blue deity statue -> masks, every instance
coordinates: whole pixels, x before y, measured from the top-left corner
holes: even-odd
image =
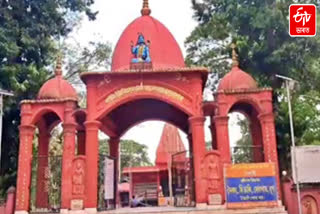
[[[149,50],[149,41],[147,44],[144,37],[140,32],[138,38],[136,45],[131,44],[131,51],[134,56],[134,58],[130,61],[133,63],[142,63],[140,62],[150,63],[151,61]]]

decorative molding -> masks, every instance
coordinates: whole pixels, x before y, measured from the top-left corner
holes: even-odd
[[[31,100],[23,100],[20,102],[20,106],[22,104],[35,104],[42,103],[40,104],[45,103],[58,103],[70,101],[76,102],[79,100],[72,98],[64,98],[60,99],[47,99]]]
[[[216,94],[227,94],[225,95],[231,94],[235,94],[252,93],[256,93],[261,92],[268,91],[272,92],[274,90],[270,87],[264,87],[266,88],[261,88],[245,89],[236,89],[224,90],[220,90],[216,92],[213,93]]]
[[[97,88],[99,89],[105,85],[107,85],[111,83],[112,81],[111,77],[109,77],[111,76],[107,74],[103,76],[103,80],[99,83]]]
[[[205,117],[201,116],[192,116],[194,117],[189,117],[189,122],[190,124],[199,125],[204,125],[205,121]]]
[[[114,92],[107,97],[105,101],[107,104],[126,96],[132,94],[142,92],[149,92],[158,94],[162,96],[164,95],[168,97],[172,98],[181,102],[183,101],[185,97],[182,95],[174,91],[163,87],[150,85],[139,85],[135,86],[126,88],[120,89]]]
[[[133,74],[131,73],[136,73],[138,74],[142,72],[143,73],[150,73],[150,74],[159,72],[163,73],[176,72],[201,72],[208,73],[209,71],[209,69],[204,67],[172,67],[170,68],[160,68],[144,70],[136,70],[132,69],[122,70],[113,70],[112,72],[108,71],[104,72],[85,72],[80,74],[80,77],[83,78],[88,77],[86,76],[101,75],[107,73],[111,75],[119,75],[128,73]]]
[[[189,83],[190,82],[186,76],[185,76],[180,72],[179,71],[176,75],[175,80],[180,81],[187,83]]]

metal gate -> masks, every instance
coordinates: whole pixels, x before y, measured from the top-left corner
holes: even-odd
[[[188,151],[183,151],[172,155],[172,187],[174,199],[174,205],[178,207],[194,207],[195,205],[194,179],[193,164],[192,157]]]
[[[34,156],[32,162],[32,172],[30,194],[30,213],[56,213],[60,212],[61,198],[61,182],[62,156]],[[48,197],[44,198],[40,198],[37,200],[48,200],[43,202],[43,204],[47,204],[47,208],[41,207],[42,208],[37,207],[36,202],[37,198],[37,188],[40,188],[37,180],[38,170],[43,170],[44,174],[43,179],[40,181],[43,182],[43,188],[45,188],[41,190],[47,192]],[[39,166],[39,162],[43,162],[49,161],[47,166]],[[39,168],[42,167],[42,169]]]

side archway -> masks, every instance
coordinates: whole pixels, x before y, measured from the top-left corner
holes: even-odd
[[[242,100],[232,105],[228,112],[229,119],[228,123],[229,133],[229,139],[234,139],[239,138],[234,142],[230,142],[232,161],[233,163],[237,163],[264,162],[264,155],[262,134],[262,130],[261,125],[259,119],[260,111],[259,106],[255,103],[251,101],[246,100]],[[240,131],[233,131],[230,129],[236,129]]]
[[[35,110],[35,112],[32,117],[30,126],[31,125],[36,125],[42,118],[49,117],[55,118],[55,119],[60,121],[63,122],[63,115],[58,111],[54,108],[50,107],[43,107],[38,110]]]

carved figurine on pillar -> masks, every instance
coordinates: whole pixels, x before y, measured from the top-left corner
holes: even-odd
[[[84,196],[85,191],[85,161],[81,158],[79,158],[74,160],[73,167],[72,184],[73,184],[72,193],[75,196]]]
[[[217,151],[212,151],[207,153],[205,157],[203,158],[201,166],[202,173],[202,177],[206,182],[206,192],[208,197],[208,201],[210,204],[210,195],[213,195],[220,196],[218,197],[222,199],[214,202],[215,205],[219,205],[222,203],[223,193],[223,187],[222,172],[220,159],[220,155]]]

